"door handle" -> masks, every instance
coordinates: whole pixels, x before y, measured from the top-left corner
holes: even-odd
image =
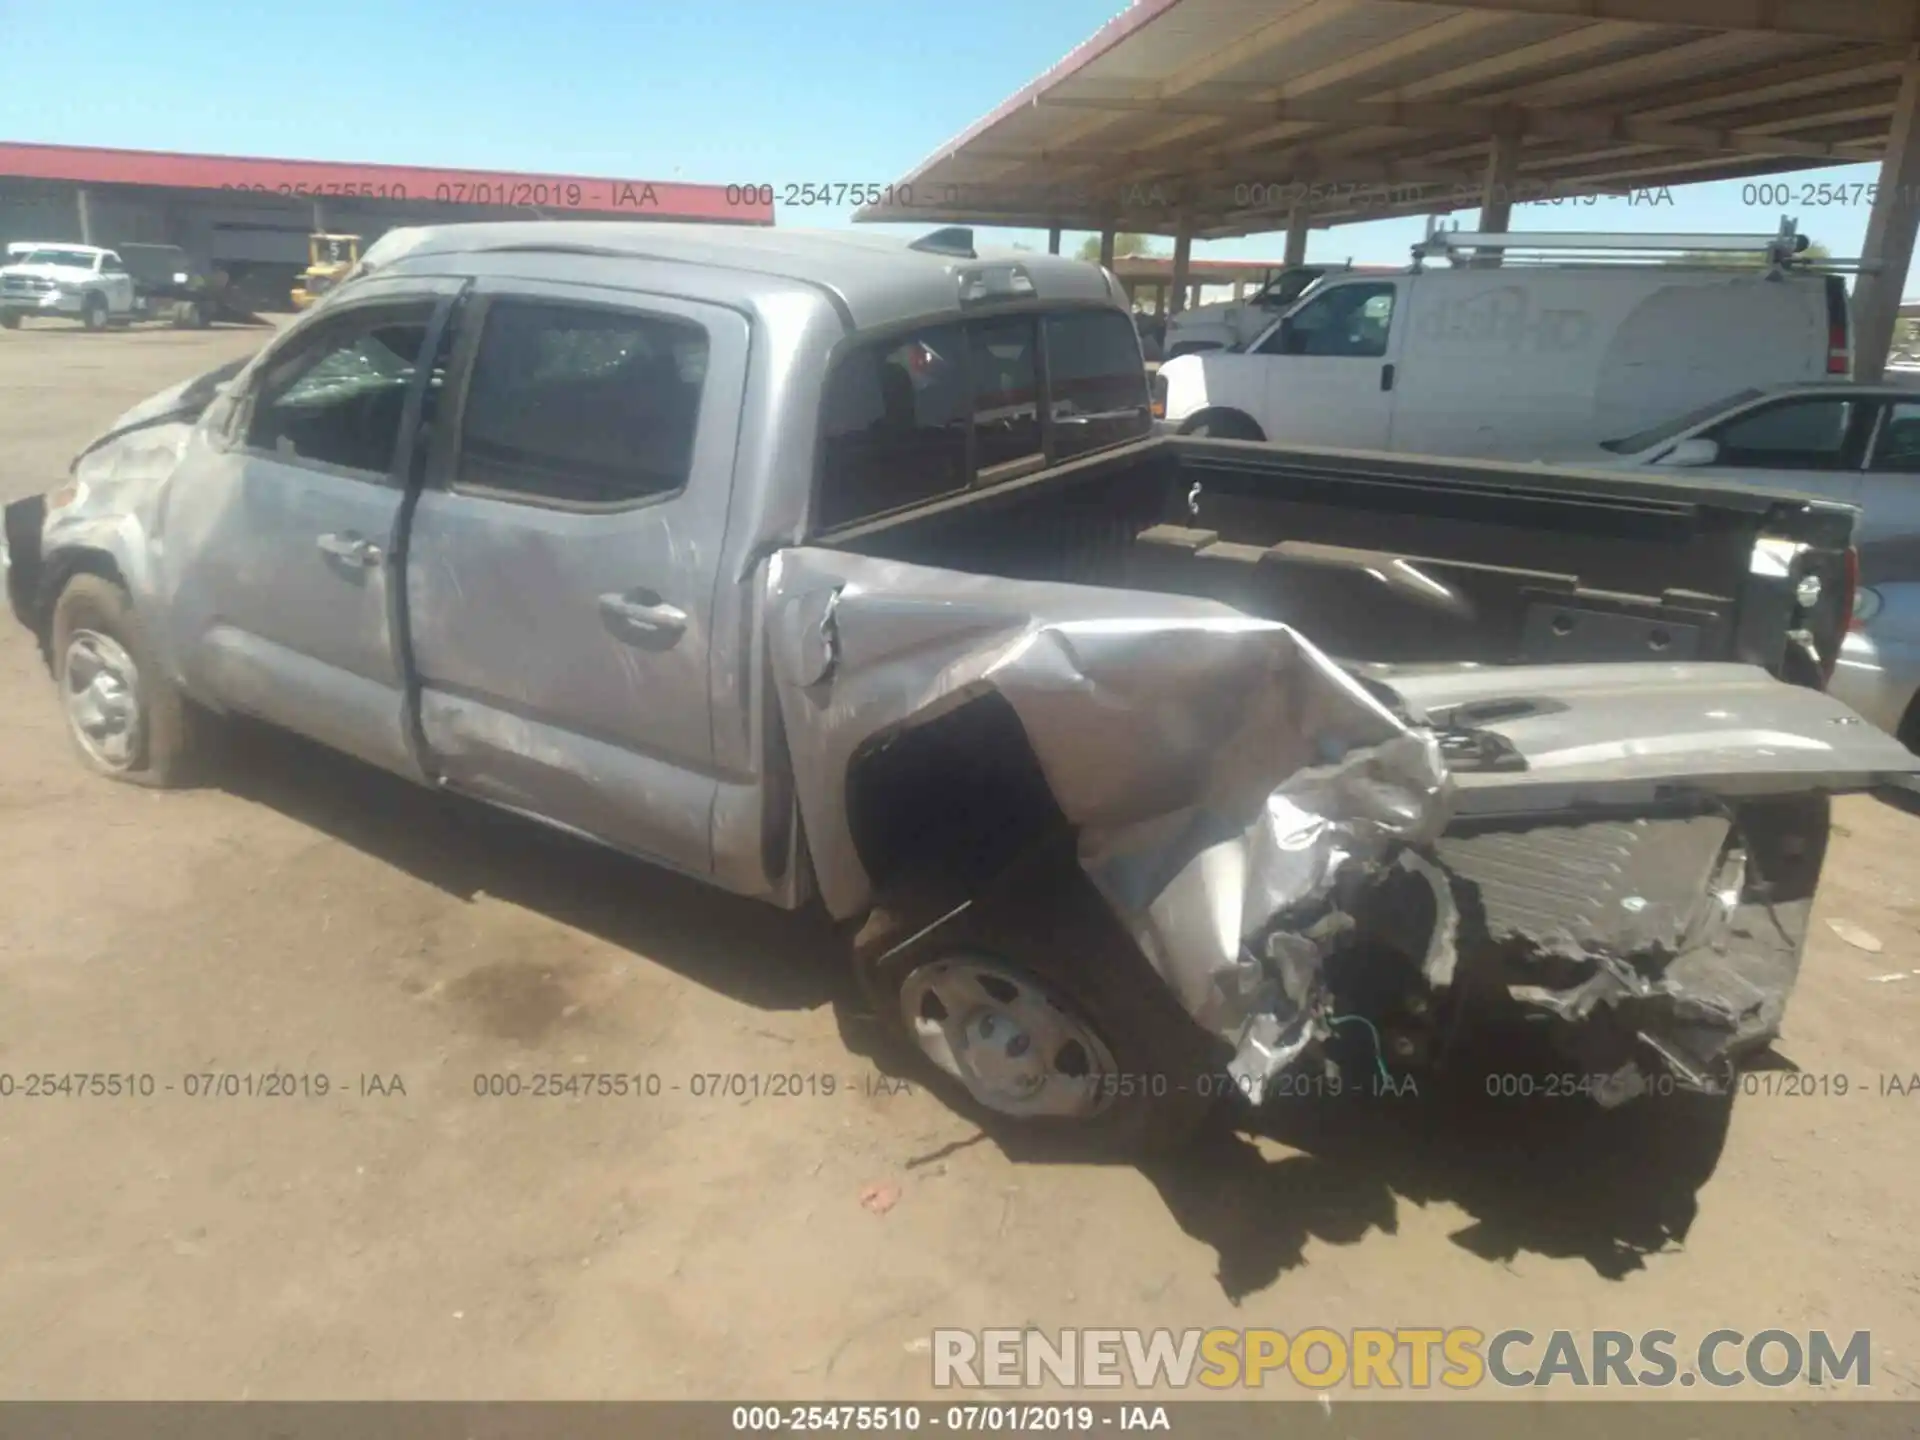
[[[1382,369],[1380,387],[1383,392],[1389,392],[1393,390],[1395,381],[1396,369],[1395,364],[1389,363],[1384,365]]]
[[[689,618],[685,611],[664,601],[653,591],[640,590],[631,592],[606,594],[599,597],[598,606],[603,618],[621,639],[665,648],[678,641],[686,629]]]
[[[351,532],[322,534],[316,538],[316,546],[327,556],[348,563],[369,568],[379,564],[382,554],[380,547],[368,540]]]

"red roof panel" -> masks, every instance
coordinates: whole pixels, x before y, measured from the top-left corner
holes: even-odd
[[[549,211],[645,219],[773,224],[773,205],[761,202],[753,187],[706,185],[512,172],[222,156],[0,142],[0,177],[44,179],[84,184],[116,184],[188,189],[244,191],[293,197],[353,197],[438,202],[452,205],[523,206]]]

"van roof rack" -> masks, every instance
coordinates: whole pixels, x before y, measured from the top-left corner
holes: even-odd
[[[1506,259],[1623,263],[1644,262],[1651,257],[1669,260],[1681,257],[1695,258],[1702,264],[1743,264],[1747,259],[1774,267],[1860,268],[1859,263],[1825,259],[1810,261],[1801,258],[1811,243],[1791,217],[1783,217],[1779,231],[1773,235],[1577,232],[1492,233],[1437,229],[1412,248],[1415,268],[1428,259],[1446,259],[1457,265],[1471,263],[1480,254],[1501,253]]]

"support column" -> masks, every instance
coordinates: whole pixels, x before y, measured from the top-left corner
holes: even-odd
[[[1873,383],[1883,378],[1920,226],[1920,51],[1910,52],[1893,117],[1889,145],[1880,173],[1878,190],[1868,226],[1863,259],[1869,267],[1857,280],[1853,299],[1856,378]]]
[[[1306,258],[1310,215],[1304,202],[1297,202],[1290,211],[1286,236],[1284,256],[1285,263],[1290,266],[1303,264]]]
[[[314,233],[327,233],[326,215],[323,205],[319,199],[314,199],[312,206],[312,228]]]
[[[1112,270],[1115,259],[1116,231],[1110,228],[1102,231],[1100,235],[1099,263],[1106,269]]]
[[[1499,234],[1509,233],[1522,139],[1517,127],[1508,127],[1496,133],[1491,142],[1483,186],[1481,211],[1476,229],[1482,233]],[[1503,257],[1497,252],[1475,256],[1474,266],[1484,268],[1499,267]]]
[[[1178,223],[1172,264],[1171,283],[1176,314],[1190,308],[1189,280],[1192,237],[1192,223],[1183,216]]]
[[[95,243],[90,194],[84,186],[76,189],[76,207],[81,243],[90,245]]]
[[[1048,254],[1057,255],[1061,254],[1062,232],[1061,227],[1053,227],[1049,231]]]

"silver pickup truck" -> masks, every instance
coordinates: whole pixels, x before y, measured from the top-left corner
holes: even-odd
[[[65,484],[6,511],[9,597],[44,646],[80,757],[103,774],[154,785],[183,780],[222,713],[265,719],[422,783],[463,793],[781,907],[818,903],[847,926],[862,983],[904,1054],[974,1113],[1134,1147],[1175,1140],[1225,1091],[1258,1099],[1307,1069],[1377,1084],[1440,1062],[1481,1019],[1519,1017],[1550,1033],[1597,1100],[1726,1091],[1736,1062],[1779,1030],[1826,848],[1828,794],[1871,786],[1920,762],[1821,692],[1850,614],[1852,510],[1814,500],[1636,478],[1155,437],[1137,339],[1117,283],[1098,267],[1023,252],[981,256],[964,230],[919,240],[704,227],[554,223],[457,226],[408,233],[249,361],[154,396],[81,454]]]

